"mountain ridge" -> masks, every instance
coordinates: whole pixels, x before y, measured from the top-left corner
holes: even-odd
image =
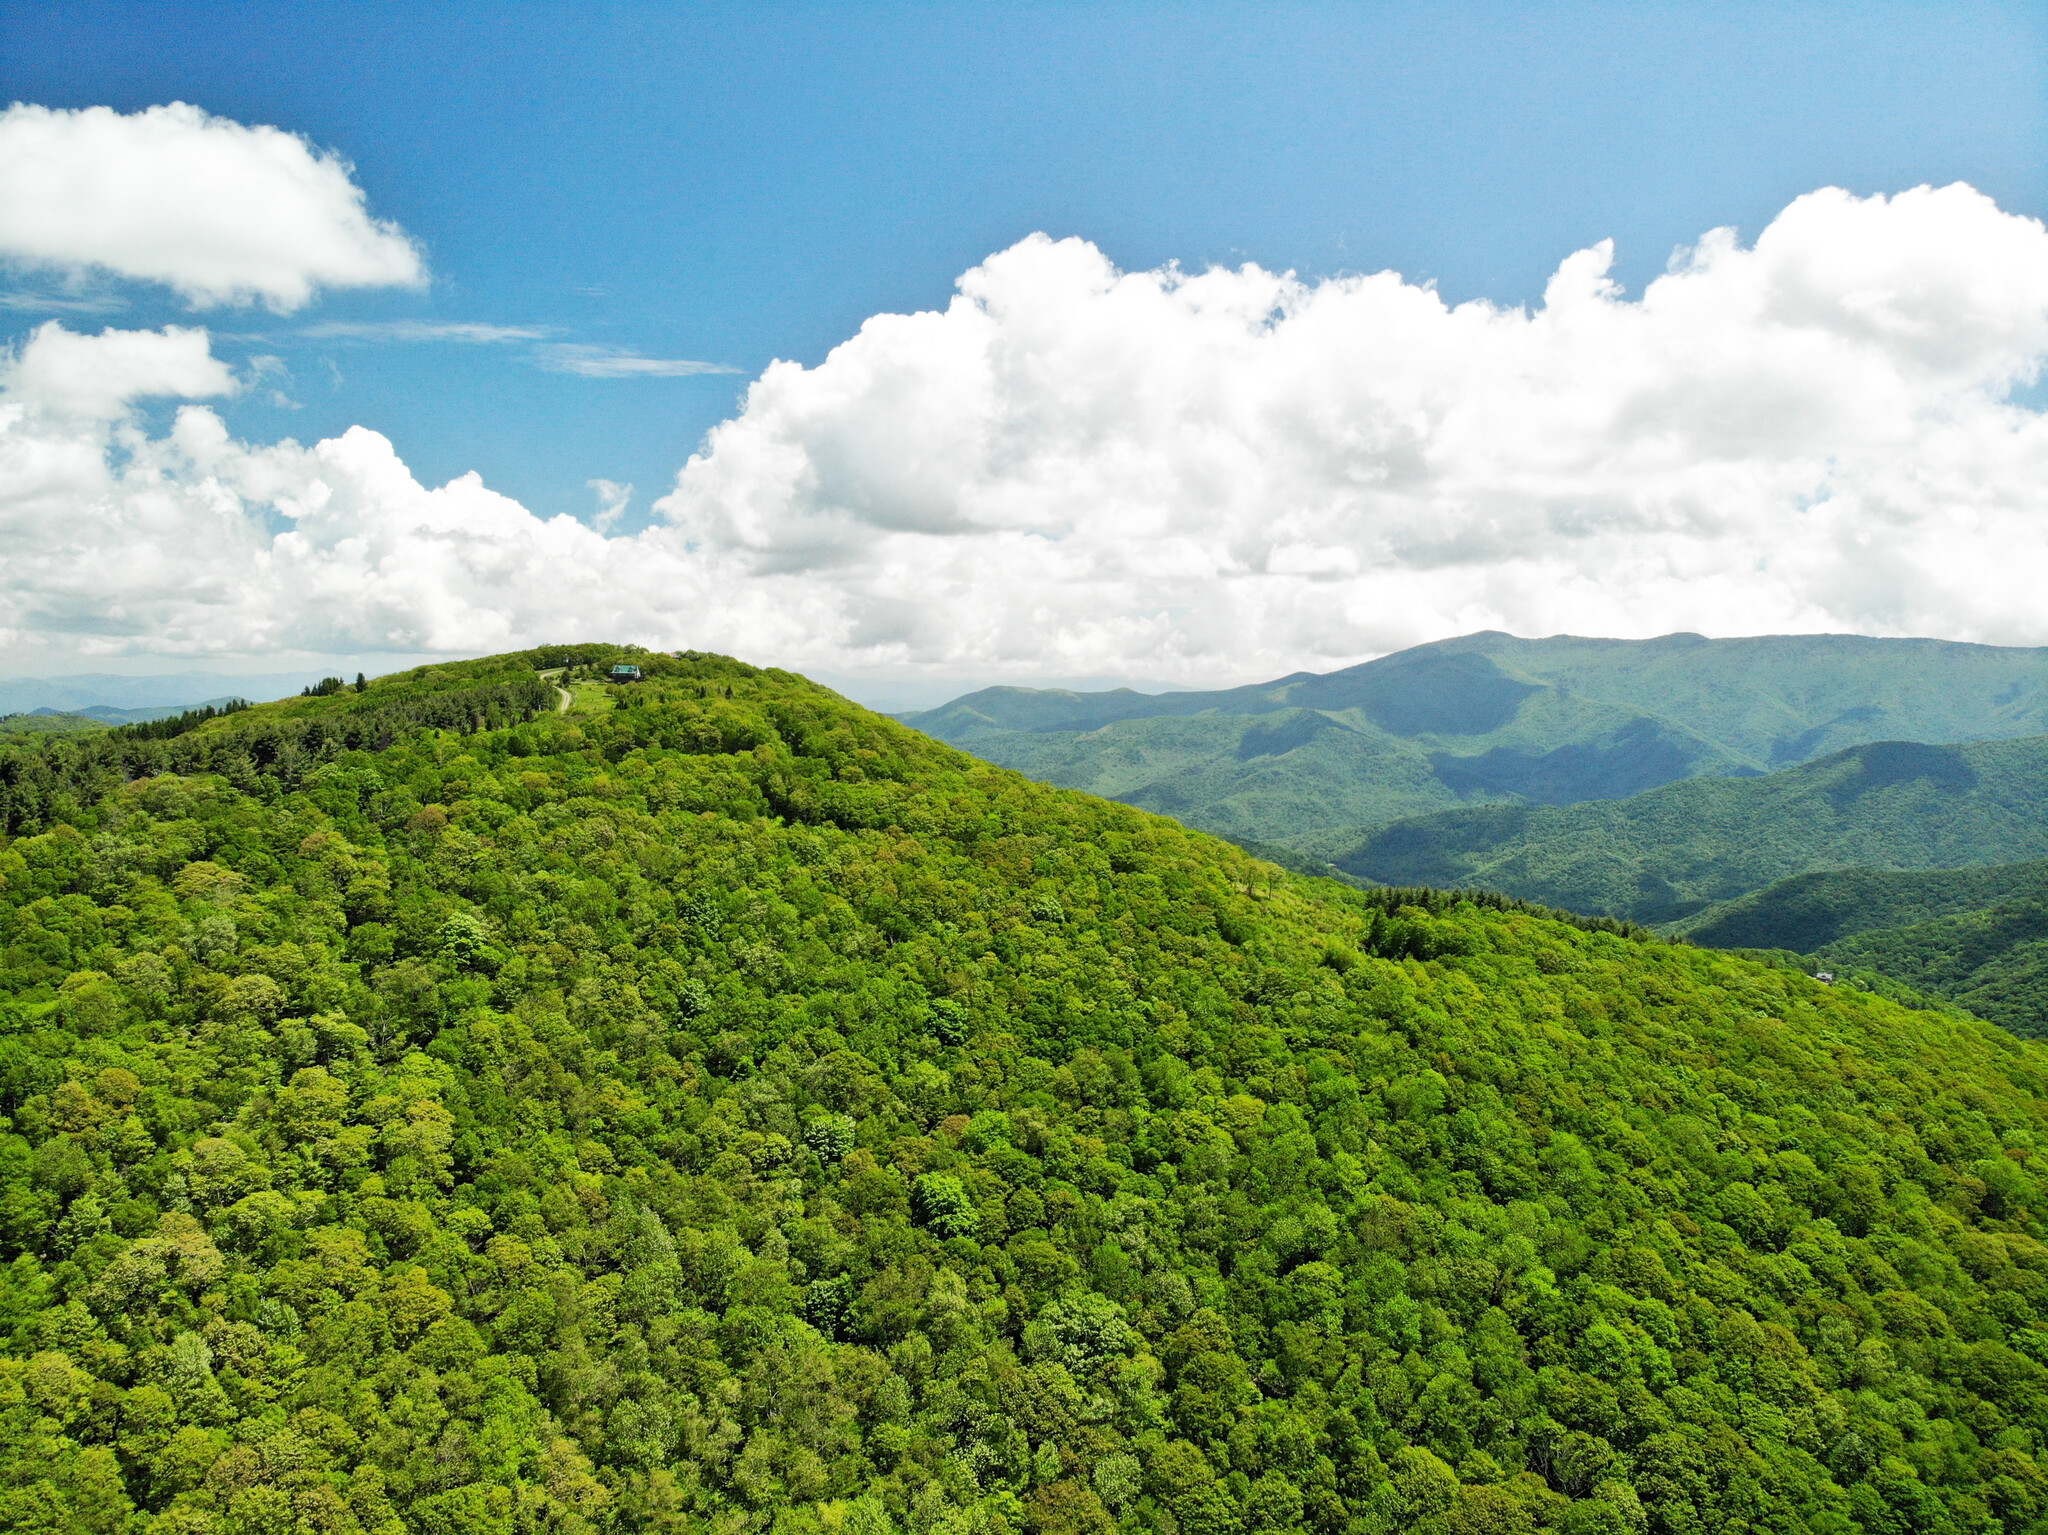
[[[1708,909],[1671,927],[1674,936],[1720,948],[1779,947],[1810,953],[1871,930],[1930,921],[1986,908],[2015,898],[2048,896],[2048,860],[1919,871],[1854,867],[1794,875]]]
[[[2048,855],[2048,736],[1939,746],[1916,742],[1874,742],[1759,778],[1681,780],[1627,799],[1562,806],[1489,806],[1447,811],[1397,822],[1352,841],[1340,835],[1295,844],[1359,878],[1395,884],[1482,885],[1550,905],[1656,923],[1674,923],[1794,875],[1845,868],[1951,869]]]
[[[1531,640],[1491,631],[1420,646],[1331,674],[1301,673],[1236,689],[1149,695],[986,689],[930,711],[899,716],[916,728],[1033,776],[1123,799],[1229,836],[1311,849],[1333,833],[1479,803],[1563,804],[1631,795],[1691,776],[1751,776],[1894,736],[1940,744],[2048,732],[2048,651],[1937,641],[1830,635],[1711,639],[1687,633],[1640,641],[1561,636]]]

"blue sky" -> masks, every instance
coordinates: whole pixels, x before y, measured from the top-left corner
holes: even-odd
[[[1033,230],[1088,238],[1125,269],[1251,261],[1312,276],[1392,267],[1458,298],[1530,303],[1565,253],[1611,235],[1619,280],[1638,291],[1677,246],[1725,223],[1752,235],[1797,194],[1831,183],[1865,194],[1967,179],[2012,213],[2048,214],[2043,7],[1984,5],[780,6],[44,5],[18,0],[0,12],[0,92],[17,101],[130,110],[179,98],[241,122],[279,125],[350,157],[373,210],[422,242],[434,277],[426,292],[339,292],[287,319],[252,310],[206,314],[222,357],[281,356],[286,407],[259,391],[219,406],[234,432],[257,441],[328,436],[358,421],[385,433],[425,484],[473,470],[538,513],[594,514],[593,477],[636,484],[627,531],[770,358],[817,362],[872,314],[943,306],[959,273]],[[611,349],[732,369],[698,376],[590,378],[537,365],[544,344]],[[191,318],[174,296],[115,284],[102,314],[17,307],[0,318],[16,335],[53,313],[76,325],[152,325]],[[543,342],[407,342],[317,334],[324,325],[480,323],[545,332]]]

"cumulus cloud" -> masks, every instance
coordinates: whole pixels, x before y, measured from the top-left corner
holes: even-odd
[[[419,485],[383,437],[362,428],[312,446],[239,444],[203,400],[236,387],[197,331],[74,333],[46,324],[0,370],[0,638],[182,653],[467,651],[602,634],[843,672],[865,667],[1028,675],[1117,671],[1204,682],[1339,665],[1404,644],[1485,627],[1625,635],[1834,630],[2048,643],[2048,423],[2011,395],[2048,357],[2048,230],[1959,185],[1867,200],[1823,190],[1790,205],[1751,245],[1714,231],[1636,298],[1613,286],[1605,245],[1567,256],[1533,309],[1454,305],[1392,273],[1311,283],[1258,269],[1122,272],[1086,242],[1029,238],[967,273],[945,311],[877,316],[815,368],[774,363],[684,468],[646,531],[617,537],[568,516],[541,519],[469,475],[434,490]],[[130,407],[146,397],[181,400],[170,428],[153,436]]]
[[[180,102],[123,116],[103,106],[71,111],[18,103],[0,114],[0,256],[16,264],[80,275],[95,272],[168,285],[197,307],[259,301],[282,313],[303,307],[322,287],[420,286],[426,279],[420,252],[396,225],[371,218],[349,163],[275,127],[241,125]]]
[[[1473,629],[1614,634],[1832,629],[2048,641],[2039,592],[2048,576],[2048,429],[2008,395],[2048,354],[2048,230],[1959,185],[1866,199],[1827,189],[1798,199],[1747,248],[1727,229],[1709,234],[1634,300],[1615,288],[1606,243],[1565,258],[1534,310],[1446,302],[1391,272],[1312,283],[1258,269],[1121,272],[1088,243],[1031,237],[966,274],[945,312],[877,316],[815,369],[773,364],[656,508],[695,543],[767,579],[831,593],[831,639],[873,658],[1088,668],[1125,664],[1183,676],[1337,664],[1407,643]]]
[[[125,650],[194,655],[291,651],[474,651],[521,643],[534,634],[600,628],[622,603],[636,625],[657,606],[659,593],[635,573],[625,540],[607,540],[567,516],[545,522],[468,475],[433,491],[420,486],[381,435],[360,427],[307,448],[291,441],[259,447],[236,442],[204,399],[233,392],[236,382],[196,329],[76,335],[51,322],[0,366],[0,640],[19,656],[56,643],[86,654]],[[179,401],[169,430],[153,436],[132,407],[145,398]]]
[[[61,422],[66,431],[110,421],[125,414],[131,401],[152,397],[201,398],[232,393],[236,387],[229,367],[211,355],[210,340],[204,329],[167,327],[160,331],[105,330],[97,337],[74,334],[55,321],[43,324],[13,359],[5,375],[6,394],[16,401],[15,419],[30,407],[46,421]]]

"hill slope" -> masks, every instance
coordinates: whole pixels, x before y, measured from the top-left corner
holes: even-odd
[[[434,669],[196,724],[0,752],[11,843],[0,854],[0,1506],[15,1530],[479,1532],[616,1530],[1264,1532],[2025,1529],[2048,1510],[2048,1477],[2032,1457],[2048,1429],[2048,1195],[2026,1165],[2048,1130],[2048,1055],[1978,1021],[1917,1012],[1726,956],[1436,899],[1413,907],[1290,876],[1172,823],[995,770],[789,676],[711,657],[639,658],[651,678],[561,713],[534,668],[606,658],[563,651]]]
[[[1357,877],[1401,884],[1484,885],[1544,903],[1651,923],[1673,922],[1776,881],[1815,870],[1861,866],[1938,870],[2048,854],[2048,737],[1953,746],[1892,742],[1854,748],[1819,762],[1750,780],[1686,780],[1629,799],[1556,807],[1492,807],[1453,811],[1399,822],[1345,848],[1340,838],[1303,846]]]
[[[20,713],[0,715],[0,736],[31,736],[87,733],[121,725],[148,722],[178,715],[191,709],[222,706],[242,701],[222,696],[191,706],[120,709],[102,705],[93,705],[75,712],[65,712],[46,707]]]
[[[2025,1037],[2048,1037],[2048,860],[2016,864],[1916,872],[1860,868],[1795,876],[1676,924],[1673,930],[1697,942],[1721,947],[1778,948],[1805,952],[1812,967],[1881,971],[1929,995],[1949,999]]]
[[[1800,874],[1712,908],[1673,926],[1673,933],[1715,947],[1780,947],[1810,953],[1857,934],[1973,912],[2016,899],[2048,897],[2048,860],[1922,871],[1852,868]]]
[[[1486,633],[1419,647],[1328,675],[1300,674],[1247,688],[1156,695],[991,688],[905,719],[925,732],[1033,776],[1136,803],[1231,837],[1304,845],[1342,827],[1362,832],[1400,818],[1471,803],[1564,804],[1629,796],[1685,777],[1757,774],[1884,738],[1943,743],[2048,732],[2048,651],[1846,636],[1775,636],[1720,641],[1682,634],[1644,642]]]
[[[1827,946],[1816,956],[1822,963],[1872,968],[1930,995],[1951,1000],[2025,1038],[2048,1038],[2048,901],[2036,896],[1923,922],[1866,931]]]

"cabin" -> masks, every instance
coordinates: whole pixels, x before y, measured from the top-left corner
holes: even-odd
[[[615,664],[610,668],[609,681],[613,683],[630,683],[642,680],[641,670],[637,665],[625,664]]]

